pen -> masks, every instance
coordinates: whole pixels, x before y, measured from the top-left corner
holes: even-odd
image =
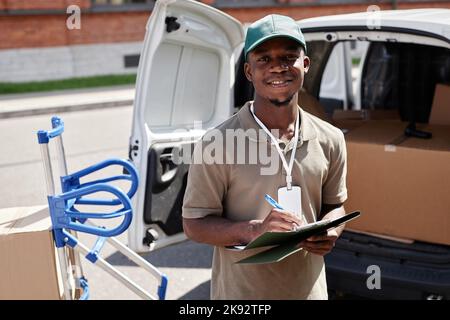
[[[284,209],[278,202],[273,199],[270,195],[266,194],[265,196],[265,200],[271,205],[276,208],[281,210],[285,210]],[[292,227],[292,231],[297,231],[300,227],[297,225],[295,225]]]
[[[266,194],[265,196],[265,200],[271,205],[276,208],[282,210],[284,210],[283,207],[280,206],[270,195]]]

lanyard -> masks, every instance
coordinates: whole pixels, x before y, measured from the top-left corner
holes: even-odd
[[[282,163],[287,175],[286,178],[287,189],[290,190],[292,189],[292,172],[295,155],[296,150],[297,146],[299,131],[299,112],[297,107],[297,116],[295,125],[294,144],[289,165],[288,165],[285,157],[276,139],[263,123],[261,122],[255,114],[253,104],[251,104],[250,109],[255,119],[258,124],[266,133],[270,137],[276,148],[282,161]]]

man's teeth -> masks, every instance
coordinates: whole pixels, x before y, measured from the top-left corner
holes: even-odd
[[[286,82],[284,81],[272,81],[271,84],[276,85],[283,84]]]

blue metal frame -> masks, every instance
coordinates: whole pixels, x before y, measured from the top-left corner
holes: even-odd
[[[38,143],[41,144],[48,143],[50,139],[56,137],[60,135],[64,132],[64,124],[62,120],[58,117],[54,116],[51,120],[53,129],[48,131],[43,130],[39,130],[37,133],[38,139]]]
[[[98,255],[103,247],[106,240],[106,237],[99,237],[96,242],[93,248],[92,249],[86,257],[87,259],[93,263],[95,263],[98,259]]]
[[[165,300],[166,291],[168,282],[168,278],[167,277],[165,274],[162,274],[161,277],[161,283],[159,287],[158,288],[158,296],[160,300]]]
[[[84,277],[80,279],[80,286],[83,290],[83,294],[80,296],[79,300],[88,300],[89,298],[90,293],[89,289],[88,280]]]
[[[109,159],[74,173],[61,177],[62,188],[63,192],[67,192],[71,190],[89,186],[92,185],[97,185],[103,183],[120,180],[127,180],[131,181],[130,189],[127,193],[128,198],[132,198],[136,192],[138,187],[138,175],[134,166],[128,161],[120,159]],[[112,165],[119,165],[124,167],[130,174],[128,175],[120,175],[111,177],[104,179],[96,180],[81,184],[79,179],[83,177]],[[91,199],[77,199],[75,203],[78,204],[101,205],[117,205],[121,203],[118,199],[111,200]]]
[[[56,196],[48,196],[48,199],[53,227],[56,229],[64,229],[64,228],[87,233],[103,237],[110,237],[118,235],[125,231],[130,225],[132,218],[132,207],[130,199],[120,190],[116,187],[105,184],[92,185],[66,192]],[[73,199],[79,199],[83,196],[98,192],[108,192],[114,194],[120,201],[123,205],[123,209],[110,213],[86,213],[73,210],[65,205],[68,203],[73,203]],[[118,227],[110,229],[89,226],[79,222],[79,220],[92,218],[99,219],[110,219],[122,216],[124,217],[123,221]],[[102,205],[102,203],[96,203]]]

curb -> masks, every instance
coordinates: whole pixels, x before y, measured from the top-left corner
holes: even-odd
[[[81,105],[73,105],[61,106],[45,108],[41,108],[22,110],[10,111],[4,112],[0,112],[0,119],[3,119],[19,117],[39,115],[50,114],[56,114],[68,112],[85,111],[96,109],[103,109],[119,107],[128,106],[132,106],[135,100],[124,100],[122,101],[108,102],[96,103]]]

